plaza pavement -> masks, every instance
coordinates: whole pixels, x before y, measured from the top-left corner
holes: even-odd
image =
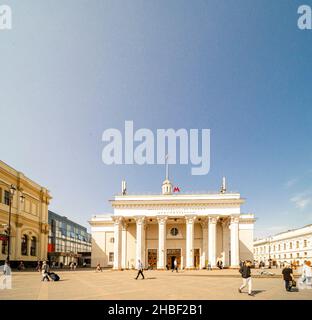
[[[107,300],[114,299],[119,300],[154,299],[158,300],[183,299],[199,300],[204,299],[224,299],[228,300],[239,299],[247,300],[296,299],[312,300],[312,290],[301,290],[297,292],[285,292],[280,270],[269,270],[277,275],[270,277],[261,277],[257,274],[260,270],[252,270],[254,276],[253,283],[254,297],[248,296],[247,292],[240,294],[237,289],[241,284],[241,277],[237,270],[215,270],[209,271],[205,270],[183,271],[177,273],[169,271],[159,271],[153,270],[145,271],[145,280],[135,280],[136,271],[119,271],[105,270],[99,273],[92,270],[79,270],[73,271],[65,271],[55,270],[60,276],[62,281],[54,282],[41,282],[41,272],[13,272],[12,289],[0,290],[0,300],[13,299],[28,299],[35,300],[58,299],[62,300],[71,299],[101,299]]]

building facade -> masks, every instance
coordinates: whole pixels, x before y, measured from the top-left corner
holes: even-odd
[[[305,260],[312,262],[312,225],[308,225],[298,229],[290,230],[278,234],[273,236],[262,239],[256,240],[254,243],[254,259],[259,263],[260,261],[265,262],[266,265],[274,265],[278,264],[285,262],[291,263],[295,263],[298,265],[302,265]]]
[[[225,267],[238,267],[240,259],[253,259],[253,232],[255,219],[253,214],[242,214],[240,207],[244,202],[239,193],[227,193],[224,185],[219,193],[195,194],[188,194],[174,193],[171,182],[167,179],[163,182],[161,194],[153,195],[127,195],[124,182],[121,195],[117,195],[111,201],[114,212],[112,215],[102,215],[94,216],[90,221],[92,237],[92,267],[99,263],[105,267],[112,267],[116,270],[135,268],[139,259],[148,267],[160,269],[171,268],[174,260],[177,259],[179,268],[187,269],[204,268],[210,263],[212,267],[216,266],[218,259],[223,261]]]
[[[54,262],[56,266],[65,265],[63,266],[69,265],[70,262],[74,262],[82,266],[84,262],[90,266],[91,262],[91,235],[88,233],[86,228],[68,219],[67,217],[61,216],[51,211],[48,212],[49,228],[48,255],[50,264]]]
[[[11,202],[11,215],[10,258],[11,266],[15,267],[22,260],[25,266],[35,265],[36,261],[47,259],[48,225],[48,207],[51,197],[48,190],[26,177],[23,173],[19,172],[0,160],[0,249],[0,260],[3,261],[8,257],[8,234],[9,216],[10,200]],[[11,198],[12,188],[16,190]]]

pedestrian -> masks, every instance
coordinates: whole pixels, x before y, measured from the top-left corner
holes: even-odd
[[[36,268],[36,271],[41,272],[41,261],[38,260]]]
[[[137,268],[138,272],[137,277],[134,279],[136,279],[136,281],[141,273],[142,279],[146,279],[144,278],[143,269],[143,264],[140,259],[139,261],[138,259],[138,264]]]
[[[77,264],[75,261],[73,264],[73,268],[75,272],[77,265]]]
[[[212,270],[211,263],[209,260],[207,268],[208,270]]]
[[[174,259],[173,267],[172,271],[172,273],[175,269],[177,273],[178,271],[178,266],[177,259]]]
[[[300,280],[300,285],[302,289],[312,289],[312,275],[311,262],[309,261],[304,261],[304,263],[302,269],[302,274]]]
[[[22,260],[21,262],[20,260],[20,263],[17,269],[20,271],[25,269],[25,267]]]
[[[294,281],[293,272],[291,265],[288,262],[287,264],[286,262],[285,267],[282,271],[283,279],[285,283],[285,287],[286,291],[290,292],[292,287],[292,282]]]
[[[0,277],[0,289],[12,289],[12,278],[10,264],[8,260],[5,260],[5,264],[2,266],[1,267],[4,276]]]
[[[240,294],[241,292],[242,294],[242,289],[246,287],[248,284],[248,295],[250,296],[254,296],[252,292],[252,288],[251,271],[250,269],[251,265],[251,261],[247,260],[242,266],[239,271],[240,272],[243,279],[243,283],[238,290]]]
[[[42,281],[46,280],[49,281],[50,281],[49,278],[49,266],[46,261],[44,261],[42,267]]]
[[[102,271],[102,269],[99,262],[96,267],[96,272],[100,271],[101,273]]]

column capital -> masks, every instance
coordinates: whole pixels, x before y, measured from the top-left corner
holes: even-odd
[[[125,221],[123,221],[122,226],[122,230],[126,231],[129,225],[130,224]]]
[[[145,216],[138,216],[134,217],[134,218],[137,224],[144,224],[145,222]]]
[[[203,229],[208,228],[208,219],[206,218],[201,218],[200,224]]]
[[[186,222],[186,223],[191,224],[193,224],[196,218],[196,215],[187,215],[185,216]]]
[[[216,224],[219,218],[218,216],[209,216],[208,218],[209,224]]]
[[[229,226],[230,222],[230,218],[226,217],[221,219],[220,219],[222,227],[225,228]]]
[[[239,223],[239,215],[232,215],[231,214],[230,219],[231,224],[235,223]]]
[[[159,224],[163,224],[166,223],[166,222],[168,218],[168,216],[157,216],[157,220]]]
[[[112,218],[114,222],[115,225],[118,225],[122,223],[123,219],[123,217],[121,216],[112,216]]]

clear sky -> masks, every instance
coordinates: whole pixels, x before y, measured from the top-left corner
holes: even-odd
[[[108,166],[102,162],[101,155],[104,144],[101,139],[104,130],[110,128],[124,129],[124,120],[133,120],[135,129],[148,128],[154,131],[162,128],[211,129],[211,171],[205,176],[192,176],[189,165],[171,165],[171,176],[182,191],[219,190],[222,176],[227,176],[229,190],[238,191],[247,200],[241,211],[254,213],[257,218],[254,234],[259,237],[312,223],[312,30],[300,31],[297,26],[297,7],[303,3],[312,5],[312,1],[281,0],[149,1],[65,0],[61,2],[47,0],[7,1],[13,12],[13,30],[0,32],[0,159],[49,189],[53,197],[50,209],[87,226],[87,221],[92,215],[113,212],[108,201],[115,193],[120,192],[122,178],[126,178],[129,192],[159,192],[165,172],[162,165],[130,165]]]

